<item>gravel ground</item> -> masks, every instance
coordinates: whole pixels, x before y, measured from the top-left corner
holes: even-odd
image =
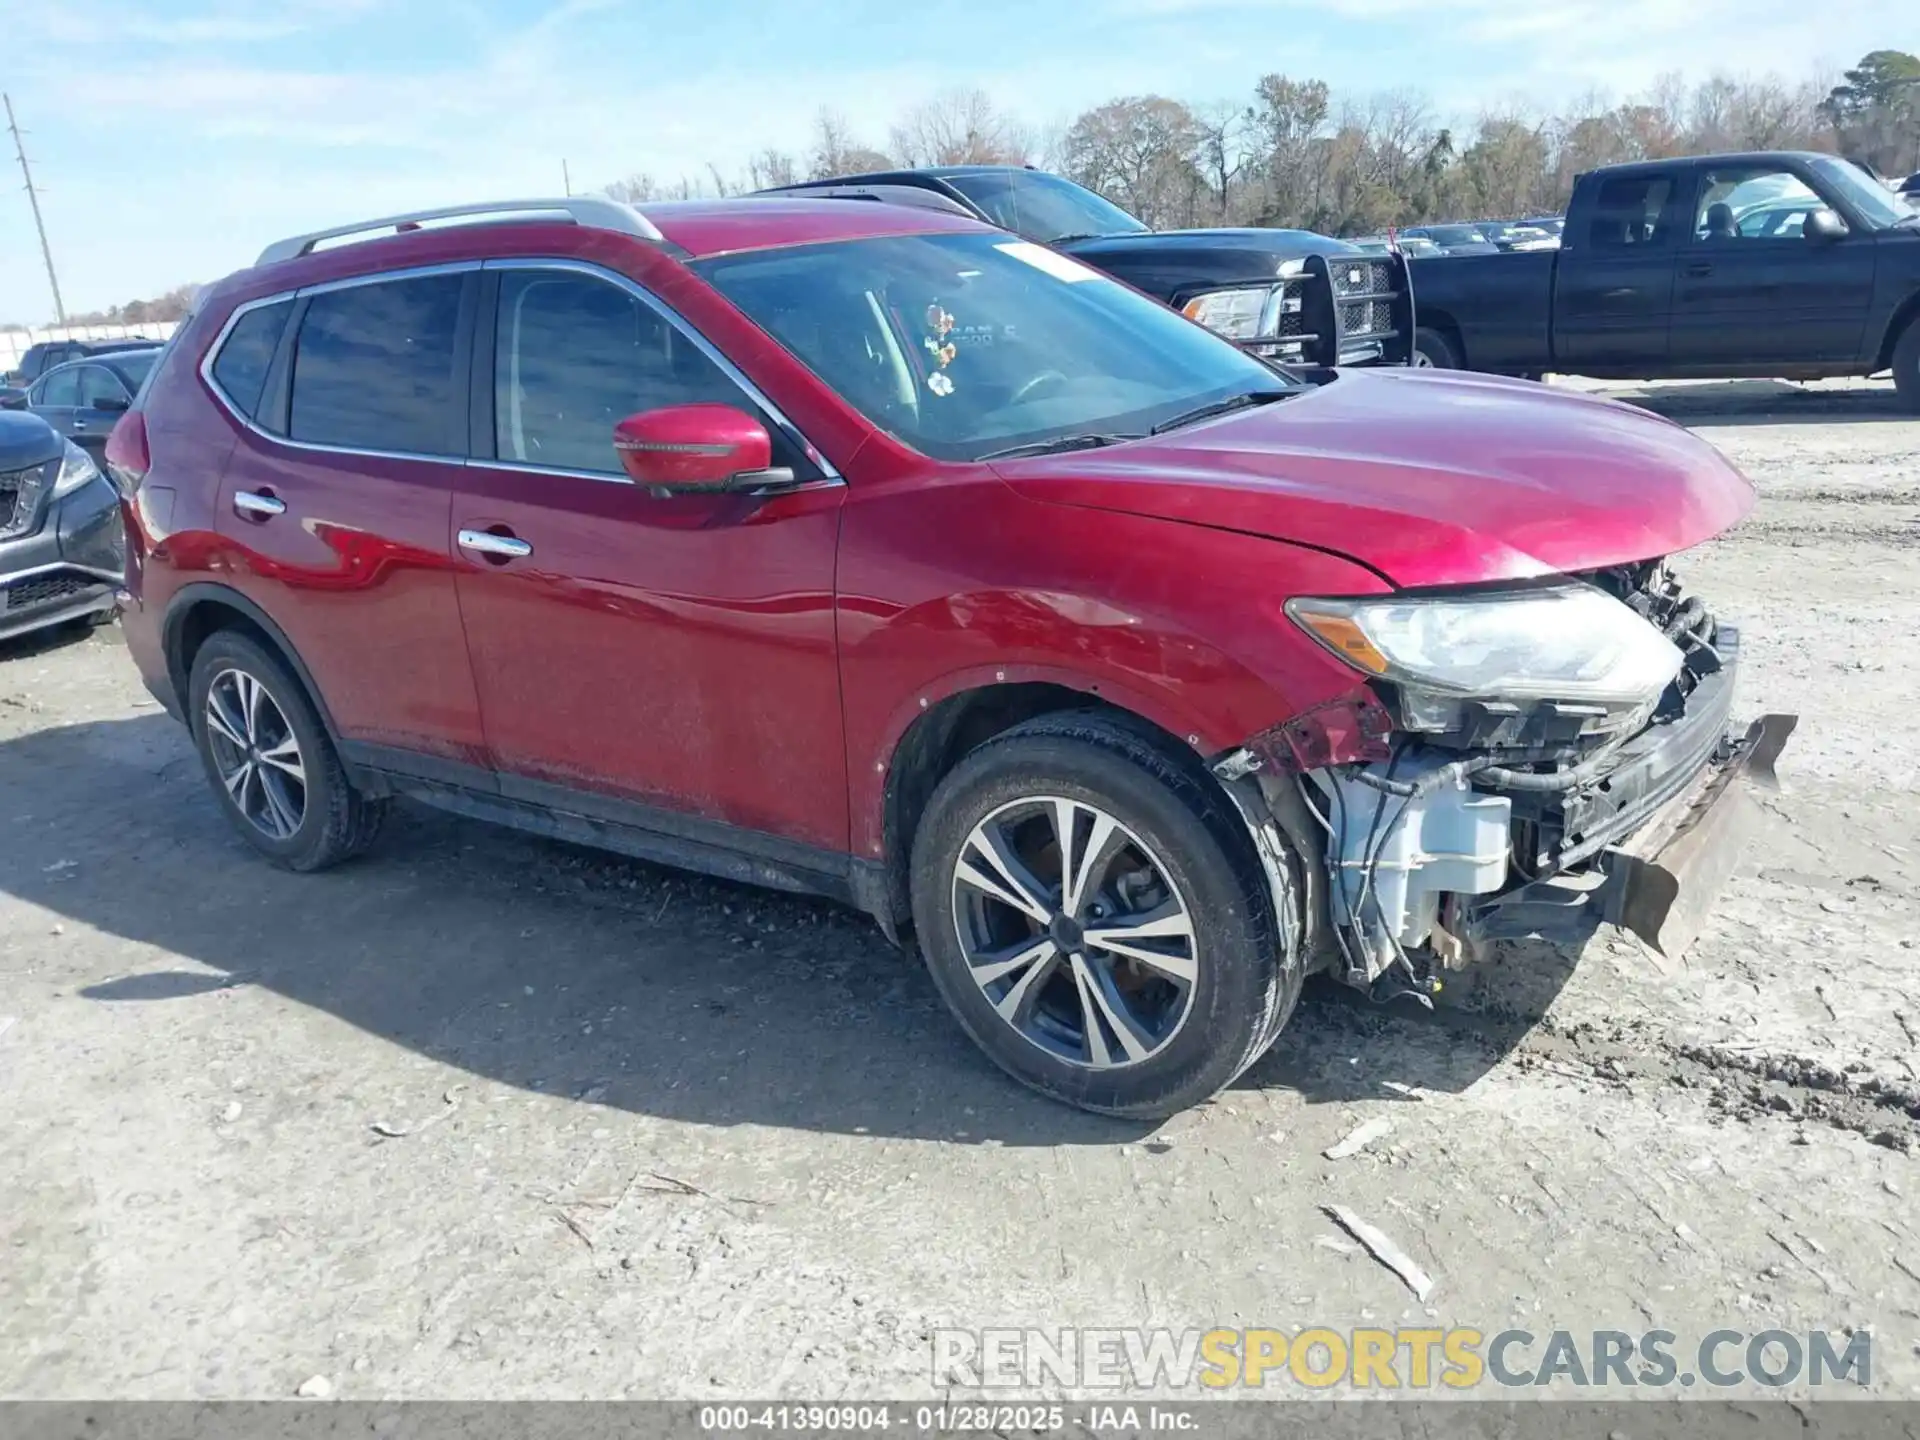
[[[1686,557],[1682,570],[1748,637],[1741,709],[1800,713],[1765,827],[1686,966],[1665,972],[1628,940],[1604,940],[1571,961],[1518,951],[1450,990],[1437,1013],[1379,1008],[1316,984],[1274,1052],[1219,1101],[1154,1128],[1099,1121],[1031,1097],[990,1069],[947,1020],[924,973],[853,915],[407,810],[368,860],[322,877],[285,876],[251,858],[217,813],[183,732],[144,697],[114,629],[0,646],[0,1395],[19,1397],[281,1397],[320,1377],[340,1397],[893,1397],[929,1395],[934,1327],[1426,1325],[1676,1331],[1872,1328],[1876,1392],[1920,1393],[1920,979],[1913,932],[1920,881],[1920,432],[1883,385],[1648,386],[1628,393],[1700,430],[1756,479],[1763,504],[1739,532]],[[1324,1217],[1322,1204],[1344,1204],[1392,1235],[1437,1281],[1425,1306]],[[1394,1129],[1365,1154],[1330,1162],[1321,1151],[1376,1116]]]

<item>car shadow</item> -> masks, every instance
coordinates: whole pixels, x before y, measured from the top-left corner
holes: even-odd
[[[1891,384],[1854,388],[1808,388],[1786,380],[1741,380],[1609,389],[1607,395],[1691,427],[1788,425],[1920,421],[1920,415],[1906,406]]]
[[[81,619],[44,627],[0,640],[0,664],[34,658],[84,642],[91,636],[96,627],[91,620]]]
[[[0,785],[12,822],[0,828],[0,888],[69,923],[136,943],[108,953],[152,958],[131,973],[77,977],[78,993],[103,1005],[182,1004],[237,986],[260,986],[419,1053],[498,1083],[676,1120],[1012,1145],[1115,1144],[1150,1135],[1158,1124],[1103,1119],[1036,1097],[998,1074],[953,1023],[918,961],[890,947],[867,918],[829,904],[732,885],[403,806],[371,855],[323,875],[290,875],[265,864],[226,825],[182,728],[157,712],[36,731],[0,741]],[[1395,1098],[1382,1080],[1437,1091],[1460,1091],[1500,1060],[1531,1023],[1522,1013],[1491,1027],[1373,1005],[1341,987],[1315,982],[1278,1045],[1238,1083],[1293,1087],[1311,1103]]]

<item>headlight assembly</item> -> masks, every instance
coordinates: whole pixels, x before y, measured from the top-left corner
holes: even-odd
[[[1188,300],[1181,309],[1187,317],[1228,338],[1241,341],[1256,340],[1270,333],[1267,311],[1270,302],[1276,302],[1280,286],[1241,287],[1211,291]]]
[[[87,452],[69,440],[65,445],[61,463],[51,493],[51,499],[57,500],[78,490],[92,480],[100,477],[101,472]]]
[[[1362,599],[1296,599],[1287,603],[1287,613],[1330,651],[1367,674],[1441,696],[1589,703],[1611,710],[1649,705],[1677,675],[1685,657],[1661,632],[1625,604],[1591,586],[1571,585],[1549,589],[1463,596]]]

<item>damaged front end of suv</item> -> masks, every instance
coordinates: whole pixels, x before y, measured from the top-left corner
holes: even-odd
[[[1437,992],[1441,973],[1480,958],[1494,942],[1529,938],[1576,946],[1607,922],[1631,931],[1669,960],[1681,957],[1738,857],[1752,809],[1739,780],[1774,785],[1773,762],[1795,726],[1795,716],[1767,714],[1737,734],[1730,723],[1740,635],[1684,590],[1663,557],[1520,585],[1289,601],[1288,617],[1364,678],[1349,696],[1301,715],[1219,760],[1215,772],[1231,787],[1257,786],[1261,808],[1304,861],[1293,911],[1304,921],[1308,962],[1380,997]]]

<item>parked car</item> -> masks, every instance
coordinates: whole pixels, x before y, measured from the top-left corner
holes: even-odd
[[[1563,235],[1565,224],[1564,217],[1556,216],[1524,218],[1519,224],[1539,229],[1557,240]]]
[[[766,195],[812,194],[933,206],[969,215],[1080,259],[1164,301],[1225,336],[1285,362],[1328,366],[1376,363],[1406,364],[1411,358],[1412,305],[1410,280],[1404,264],[1391,255],[1356,264],[1362,252],[1342,241],[1305,231],[1254,227],[1157,231],[1093,192],[1061,177],[1021,166],[956,165],[842,176],[764,191]]]
[[[1403,238],[1414,238],[1428,240],[1440,247],[1449,255],[1472,254],[1484,255],[1499,253],[1498,249],[1477,226],[1458,224],[1442,224],[1411,227],[1400,232]]]
[[[1396,247],[1411,260],[1445,253],[1438,245],[1422,237],[1406,237],[1368,236],[1354,239],[1350,242],[1356,249],[1371,255],[1390,254]]]
[[[35,380],[56,366],[91,357],[143,350],[158,351],[161,342],[137,337],[110,341],[81,341],[77,340],[37,342],[24,351],[19,365],[0,379],[0,409],[26,409],[26,392]]]
[[[1543,228],[1523,224],[1483,223],[1477,226],[1482,235],[1501,252],[1544,250],[1557,248],[1560,240]]]
[[[107,447],[130,498],[127,643],[148,688],[191,728],[216,801],[251,847],[286,869],[318,870],[366,849],[391,796],[757,884],[836,897],[917,944],[958,1021],[1002,1068],[1042,1093],[1104,1113],[1162,1115],[1218,1091],[1276,1039],[1311,969],[1382,994],[1433,989],[1436,971],[1509,934],[1575,935],[1610,917],[1673,950],[1733,852],[1743,773],[1765,774],[1791,720],[1726,736],[1740,637],[1670,575],[1665,557],[1716,536],[1752,506],[1750,485],[1706,442],[1639,410],[1517,382],[1398,369],[1286,372],[1066,255],[951,212],[796,197],[628,206],[577,197],[425,212],[288,239],[210,290]]]
[[[1805,379],[1892,371],[1905,403],[1920,409],[1920,215],[1848,162],[1827,155],[1769,152],[1666,160],[1603,168],[1577,177],[1561,250],[1492,260],[1451,257],[1422,267],[1417,349],[1427,364],[1517,374],[1550,371],[1631,378],[1769,376]],[[1738,223],[1745,206],[1808,205],[1801,233],[1746,234]]]
[[[39,415],[63,435],[85,449],[99,463],[103,463],[106,439],[120,415],[126,412],[161,351],[156,347],[107,353],[95,359],[61,365],[43,374],[27,391],[25,408]]]
[[[124,571],[125,553],[119,495],[90,457],[35,414],[0,411],[0,640],[70,621],[111,618]]]

